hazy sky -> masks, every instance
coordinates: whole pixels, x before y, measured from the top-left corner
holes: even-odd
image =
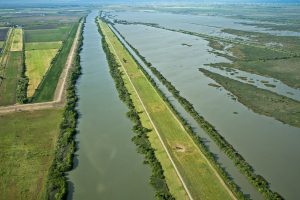
[[[149,2],[153,3],[168,2],[172,3],[179,2],[183,3],[184,2],[203,3],[201,2],[209,3],[214,2],[221,3],[219,2],[239,3],[300,3],[300,0],[213,0],[215,1],[207,0],[186,0],[188,1],[182,0],[46,0],[48,1],[42,0],[0,0],[0,4],[9,4],[22,3],[20,4],[29,3],[37,3],[41,4],[45,3],[49,4],[49,3],[53,4],[62,3],[82,3],[80,4],[89,3],[134,3],[132,2],[140,3],[144,3]]]

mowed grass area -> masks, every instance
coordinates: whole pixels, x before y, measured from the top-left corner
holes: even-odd
[[[43,29],[29,30],[25,30],[25,41],[26,43],[33,42],[41,42],[64,41],[68,35],[72,28],[71,24],[70,26],[66,26],[55,29]]]
[[[62,41],[56,41],[54,42],[38,42],[26,43],[25,46],[25,51],[36,50],[53,49],[59,49],[61,47],[62,43]]]
[[[20,28],[15,28],[13,31],[13,37],[10,51],[22,51],[23,49],[23,30]]]
[[[9,52],[8,54],[8,58],[7,63],[4,69],[4,75],[3,80],[0,86],[0,104],[1,106],[10,105],[14,104],[16,101],[16,97],[17,81],[20,76],[20,73],[22,69],[23,52]]]
[[[40,83],[40,82],[50,66],[52,59],[54,58],[58,51],[58,49],[44,49],[40,50],[35,50],[25,51],[26,75],[29,78],[29,82],[27,90],[27,95],[28,97],[32,97],[36,89]]]
[[[16,112],[8,114],[1,114],[0,117],[0,170],[1,177],[0,182],[0,199],[12,200],[17,199],[45,199],[45,186],[47,179],[48,171],[54,157],[55,144],[59,133],[59,126],[62,119],[62,110],[51,109],[53,110],[45,110],[29,112]]]
[[[282,122],[293,126],[300,127],[300,102],[294,100],[284,96],[279,95],[270,91],[258,88],[252,85],[240,82],[220,75],[209,71],[204,69],[200,69],[205,75],[215,80],[219,84],[223,86],[226,90],[230,91],[239,98],[236,99],[257,113],[272,117]]]
[[[124,67],[130,78],[127,77],[123,68],[120,68],[124,73],[123,77],[127,87],[132,96],[133,101],[139,113],[142,120],[143,126],[154,130],[144,109],[138,98],[137,93],[141,98],[153,122],[162,138],[176,165],[194,199],[232,199],[232,197],[223,183],[219,178],[189,134],[186,132],[172,112],[144,75],[128,52],[122,45],[114,34],[106,24],[101,21],[100,25],[112,52],[114,53],[114,48],[119,58],[118,60]],[[158,142],[157,132],[153,132],[149,134],[151,143],[157,150],[158,160],[159,158],[165,172],[166,179],[171,192],[180,199],[187,198],[178,179],[165,153],[162,149]],[[129,80],[131,80],[138,93],[135,92],[135,91]]]

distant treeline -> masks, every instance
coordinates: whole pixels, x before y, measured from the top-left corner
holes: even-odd
[[[137,49],[136,49],[128,43],[122,34],[115,29],[120,35],[152,72],[160,81],[173,95],[183,107],[197,122],[203,130],[205,130],[221,149],[225,152],[228,157],[232,159],[234,163],[238,168],[258,190],[260,192],[261,192],[266,199],[274,199],[279,200],[284,198],[276,192],[272,191],[268,182],[261,175],[257,175],[251,165],[236,151],[232,145],[228,143],[224,137],[216,130],[214,126],[207,121],[196,111],[194,107],[190,102],[180,95],[180,92],[173,86],[171,82],[166,79],[158,70],[139,53]],[[226,171],[220,165],[217,161],[215,157],[209,150],[206,146],[204,141],[200,137],[195,134],[193,130],[183,117],[181,117],[183,123],[189,132],[198,143],[201,150],[202,149],[206,156],[211,160],[218,171],[222,176],[227,184],[237,196],[241,199],[248,199],[249,197],[242,194],[239,188],[233,181]],[[144,67],[140,66],[141,70],[145,73],[148,78],[153,85],[157,85],[151,77],[143,68]],[[180,115],[172,105],[168,103],[171,108],[172,106],[174,113],[175,111],[179,117]],[[170,101],[166,98],[164,98],[166,102]]]
[[[147,134],[150,130],[144,127],[141,122],[140,118],[131,98],[129,93],[125,85],[124,81],[122,77],[122,72],[119,70],[120,66],[117,62],[115,56],[110,50],[108,45],[105,39],[105,36],[102,31],[98,23],[98,27],[99,32],[102,36],[102,46],[106,56],[109,66],[111,75],[114,80],[120,99],[126,104],[129,109],[127,113],[127,117],[131,119],[134,125],[132,130],[137,134],[131,140],[136,144],[138,148],[138,152],[143,154],[145,158],[144,163],[149,164],[152,170],[152,174],[150,180],[151,185],[155,188],[156,192],[156,198],[164,200],[166,199],[171,200],[175,199],[171,194],[169,190],[168,186],[166,182],[163,169],[155,154],[155,150],[151,147],[151,143],[149,142]],[[95,22],[97,23],[97,17]]]
[[[82,49],[83,36],[82,35],[85,21],[84,17],[79,40],[75,59],[74,59],[72,68],[68,77],[68,83],[66,94],[66,103],[63,114],[63,120],[60,126],[60,133],[57,141],[55,154],[54,159],[49,171],[46,190],[47,199],[54,199],[56,200],[65,199],[67,195],[67,179],[65,176],[65,172],[71,170],[73,166],[73,159],[75,150],[75,146],[74,135],[76,134],[76,130],[78,115],[78,111],[76,110],[76,106],[78,99],[76,92],[76,83],[81,73],[80,58],[79,54]]]

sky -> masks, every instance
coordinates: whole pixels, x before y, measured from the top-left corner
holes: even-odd
[[[253,3],[300,3],[300,0],[212,0],[214,1],[208,0],[46,0],[48,1],[42,0],[8,0],[10,1],[4,0],[0,0],[0,4],[20,4],[18,3],[25,4],[33,3],[36,4],[41,4],[45,3],[50,4],[59,4],[64,3],[62,4],[70,3],[74,4],[95,3],[130,3],[130,4],[134,2],[139,3],[161,3],[168,2],[173,3],[178,2],[185,3],[183,2],[202,3]]]

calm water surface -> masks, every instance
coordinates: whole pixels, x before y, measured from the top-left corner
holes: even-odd
[[[210,49],[207,45],[208,42],[198,37],[183,34],[139,25],[115,25],[118,29],[132,45],[156,67],[181,93],[185,97],[193,104],[196,110],[215,126],[218,131],[226,138],[228,142],[234,146],[255,169],[257,173],[263,175],[271,184],[271,188],[283,195],[287,199],[299,199],[300,195],[299,184],[300,186],[300,158],[299,154],[300,150],[300,129],[282,123],[270,117],[263,116],[255,113],[229,96],[227,91],[223,89],[220,90],[207,85],[215,82],[197,70],[205,64],[221,62],[226,62],[226,59],[217,56],[208,52]],[[181,45],[184,43],[192,46]]]
[[[79,133],[76,138],[78,147],[75,163],[75,169],[69,173],[69,187],[70,191],[68,199],[87,199],[91,200],[94,199],[114,200],[118,199],[127,200],[154,199],[155,193],[149,183],[151,172],[148,166],[143,164],[143,156],[136,152],[136,147],[131,140],[133,133],[131,129],[133,125],[127,118],[125,114],[128,110],[124,104],[120,101],[112,79],[109,73],[106,58],[101,46],[101,37],[97,30],[95,19],[97,12],[93,11],[87,18],[84,34],[83,49],[80,55],[83,75],[81,77],[77,86],[80,100],[79,101],[78,109],[81,115],[78,127]]]

